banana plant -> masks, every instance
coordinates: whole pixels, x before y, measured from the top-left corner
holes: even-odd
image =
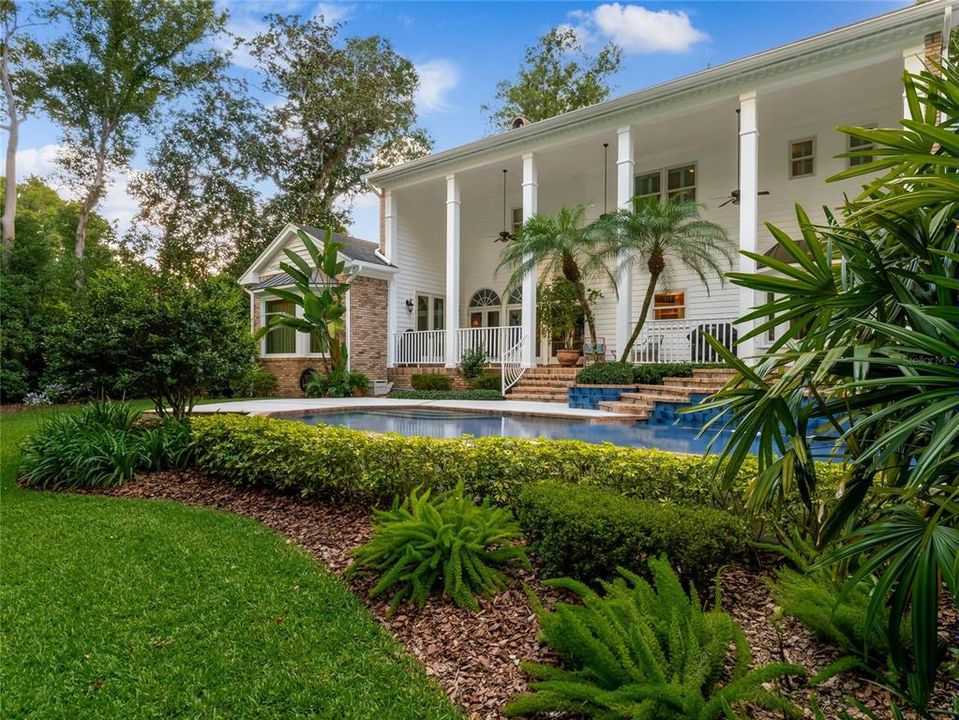
[[[278,298],[289,301],[303,310],[301,316],[283,313],[271,316],[266,324],[256,332],[255,338],[259,339],[278,326],[289,327],[304,333],[319,333],[325,351],[323,359],[326,373],[331,376],[340,376],[346,371],[347,349],[343,339],[346,316],[346,295],[351,285],[346,276],[346,263],[340,259],[339,253],[343,245],[335,241],[331,230],[327,230],[321,250],[306,231],[298,229],[297,234],[307,251],[309,261],[290,249],[283,249],[289,262],[281,262],[279,267],[293,279],[296,290],[271,289],[270,293]]]

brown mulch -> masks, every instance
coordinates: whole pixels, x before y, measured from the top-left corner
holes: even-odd
[[[502,719],[501,709],[512,696],[528,688],[526,678],[519,666],[520,661],[550,661],[550,652],[536,641],[538,626],[526,595],[518,584],[489,601],[480,600],[481,611],[471,612],[439,599],[431,600],[421,611],[405,607],[390,617],[387,600],[372,600],[366,595],[372,580],[360,578],[350,582],[378,620],[415,656],[455,702],[462,706],[472,720]],[[193,471],[149,473],[119,488],[100,492],[119,497],[167,499],[232,512],[256,519],[302,547],[341,578],[350,560],[349,551],[369,540],[371,529],[368,508],[263,490],[237,488]],[[742,627],[752,647],[754,663],[792,662],[815,674],[838,656],[836,650],[817,640],[809,630],[790,618],[776,618],[776,608],[765,585],[764,571],[738,566],[725,570],[722,577],[723,607]],[[837,717],[844,695],[853,695],[884,718],[891,718],[888,693],[847,672],[816,689],[816,696],[827,718]],[[552,607],[561,594],[539,583],[534,573],[522,571],[518,579],[533,589],[547,607]],[[953,638],[959,631],[959,620],[951,607],[945,621]],[[805,690],[797,686],[787,689],[800,707],[806,707]],[[935,706],[946,706],[951,696],[944,686],[937,694]],[[750,716],[761,720],[782,718],[782,714],[756,711]],[[814,718],[807,706],[804,716]]]

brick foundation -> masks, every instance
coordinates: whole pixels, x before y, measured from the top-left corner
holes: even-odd
[[[388,377],[397,389],[411,389],[411,375],[418,374],[433,374],[446,375],[452,377],[452,389],[457,390],[465,390],[469,389],[467,382],[460,376],[457,369],[434,365],[424,366],[403,366],[390,369]]]
[[[261,362],[264,368],[275,375],[277,379],[277,396],[282,397],[304,397],[304,393],[299,387],[299,378],[304,370],[311,369],[322,372],[322,363],[320,358],[314,357],[288,357],[286,358],[261,358]]]

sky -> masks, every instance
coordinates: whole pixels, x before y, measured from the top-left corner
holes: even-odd
[[[576,29],[588,49],[596,49],[613,40],[625,51],[621,69],[611,80],[614,97],[908,5],[910,1],[842,0],[815,0],[734,2],[730,0],[625,3],[549,2],[307,2],[300,0],[242,0],[222,3],[229,14],[229,31],[247,37],[264,27],[263,17],[266,13],[317,15],[344,23],[343,36],[383,35],[418,68],[421,85],[416,98],[420,124],[435,138],[435,150],[445,150],[490,134],[489,122],[479,106],[493,99],[497,82],[517,76],[525,48],[553,26],[568,25]],[[71,191],[56,181],[54,160],[59,140],[58,128],[44,117],[30,117],[21,127],[17,175],[21,180],[34,173],[47,178],[65,197]],[[136,212],[136,204],[125,192],[129,175],[143,168],[150,137],[143,138],[130,170],[116,175],[99,210],[123,232]],[[371,194],[356,200],[350,232],[356,236],[373,240],[378,236],[378,204]],[[234,56],[235,74],[253,79],[250,58],[241,53]]]

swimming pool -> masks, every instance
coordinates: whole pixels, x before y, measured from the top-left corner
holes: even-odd
[[[655,448],[668,451],[697,454],[704,453],[711,437],[717,434],[697,438],[697,427],[671,424],[617,423],[595,424],[578,420],[511,415],[495,415],[420,408],[386,409],[308,414],[301,418],[305,423],[335,425],[365,431],[398,433],[402,435],[447,438],[495,436],[525,438],[571,439],[594,443],[610,442],[615,445],[627,447]],[[712,451],[717,452],[724,446],[723,439],[728,433],[719,437]]]

